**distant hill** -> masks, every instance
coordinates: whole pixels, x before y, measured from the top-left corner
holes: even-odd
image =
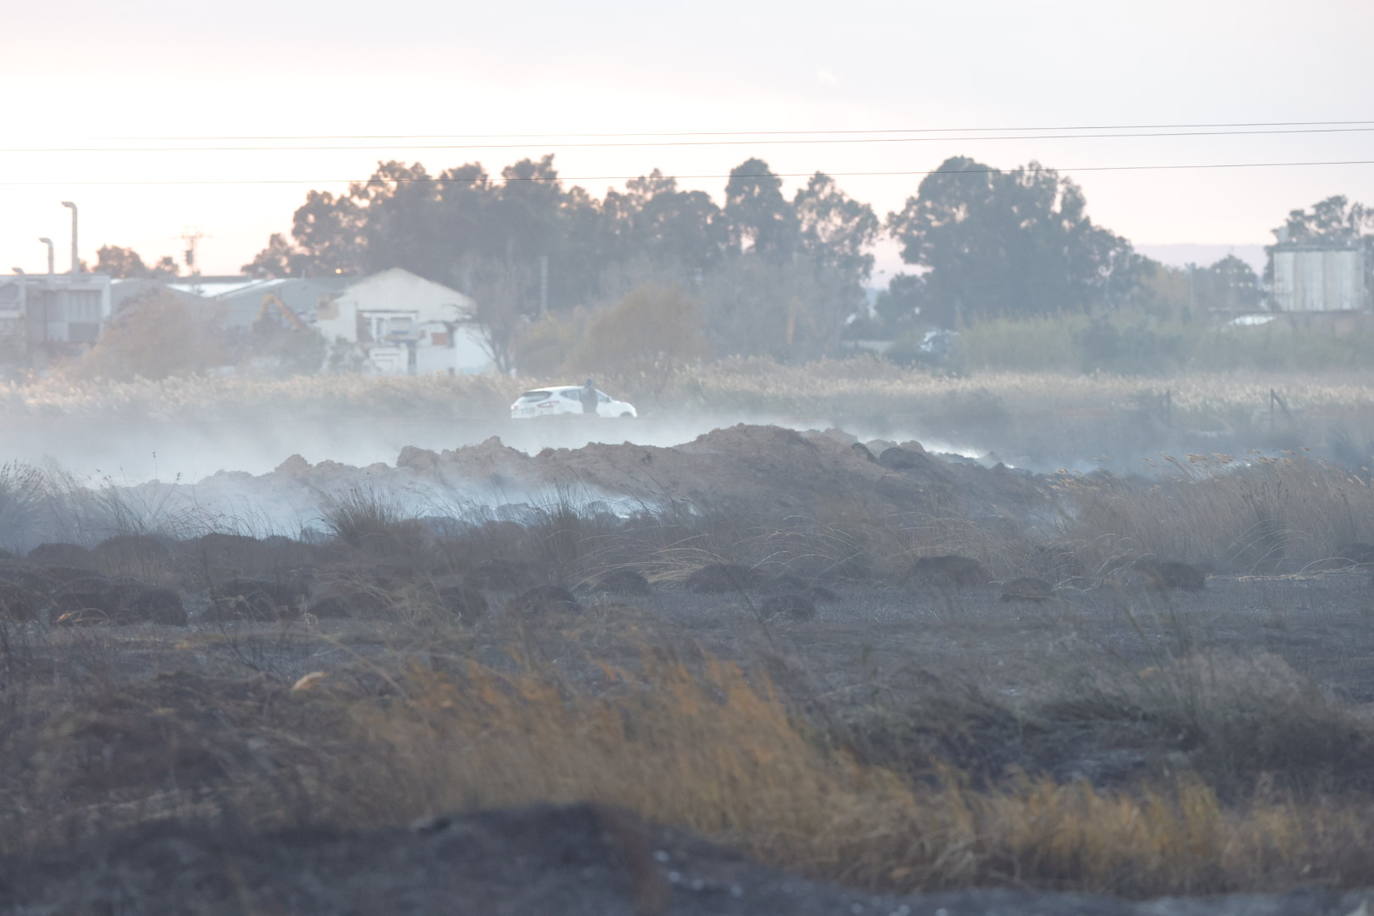
[[[1263,273],[1266,261],[1263,244],[1214,244],[1170,243],[1166,244],[1135,244],[1136,251],[1169,266],[1184,266],[1191,262],[1201,266],[1209,266],[1231,253],[1250,264],[1257,273]]]

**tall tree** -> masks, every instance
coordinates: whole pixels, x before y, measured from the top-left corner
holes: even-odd
[[[267,247],[254,256],[253,260],[241,267],[245,274],[258,278],[300,276],[307,272],[304,264],[305,256],[297,247],[293,245],[280,233],[273,233],[270,237]]]
[[[322,275],[351,272],[359,267],[364,244],[361,235],[365,217],[355,200],[348,196],[336,196],[330,193],[313,190],[307,193],[306,201],[293,215],[292,237],[300,256],[294,264],[295,272],[305,275]]]
[[[1195,294],[1197,300],[1207,307],[1231,311],[1248,311],[1258,309],[1263,299],[1258,275],[1250,265],[1234,255],[1228,255],[1206,268],[1195,271],[1194,282],[1202,286]]]
[[[796,216],[781,192],[781,181],[763,160],[751,158],[732,170],[726,187],[723,211],[729,245],[734,253],[752,253],[776,262],[790,258],[797,249],[798,231]]]
[[[137,252],[130,248],[106,245],[98,249],[94,272],[117,278],[138,278],[169,279],[177,276],[178,270],[176,263],[170,256],[165,256],[149,268]]]
[[[1035,163],[1005,173],[964,157],[953,157],[921,182],[917,196],[908,199],[902,211],[888,215],[888,230],[902,245],[903,260],[923,270],[930,317],[949,327],[961,320],[1005,314],[1039,314],[1117,304],[1138,282],[1142,261],[1126,240],[1094,225],[1085,213],[1086,201],[1078,185]]]
[[[726,248],[726,228],[719,208],[704,191],[680,191],[675,180],[655,169],[650,175],[628,180],[625,191],[608,190],[602,210],[610,231],[616,239],[615,250],[619,258],[629,261],[643,259],[668,275],[681,274],[693,280],[718,263]]]
[[[795,196],[793,207],[799,230],[802,250],[814,261],[835,269],[858,285],[868,281],[875,259],[870,250],[880,227],[880,222],[870,207],[847,196],[830,176],[817,172]]]
[[[1366,229],[1374,227],[1374,208],[1369,208],[1358,202],[1351,202],[1343,195],[1336,195],[1320,201],[1307,210],[1297,209],[1290,211],[1284,225],[1290,240],[1294,242],[1317,242],[1350,243],[1362,237]]]
[[[139,254],[131,248],[106,245],[97,250],[97,262],[93,271],[116,278],[133,278],[146,277],[150,271]]]

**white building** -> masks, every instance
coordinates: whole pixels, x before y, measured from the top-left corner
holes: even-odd
[[[109,277],[101,274],[76,274],[25,275],[21,274],[0,277],[0,334],[31,361],[85,347],[95,342],[111,316],[111,282]]]
[[[1344,245],[1289,243],[1281,233],[1280,242],[1272,249],[1273,269],[1272,296],[1275,308],[1285,312],[1323,312],[1360,310],[1367,307],[1365,248],[1358,242]]]
[[[470,323],[476,305],[470,297],[401,269],[395,268],[350,282],[329,299],[320,301],[316,309],[315,326],[330,344],[340,341],[356,345],[370,370],[383,374],[478,373],[492,368],[492,361],[482,342],[480,332]]]

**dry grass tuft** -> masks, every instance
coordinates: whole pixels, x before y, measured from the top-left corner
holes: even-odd
[[[1109,477],[1063,478],[1058,485],[1072,509],[1072,520],[1065,525],[1064,537],[1084,544],[1083,554],[1092,568],[1109,567],[1140,555],[1208,563],[1219,571],[1253,573],[1300,570],[1307,565],[1338,555],[1342,546],[1369,536],[1365,519],[1374,517],[1374,489],[1368,480],[1334,466],[1299,455],[1276,458],[1253,455],[1241,465],[1228,455],[1196,455],[1167,461],[1168,479],[1153,483]]]
[[[768,684],[730,664],[707,660],[698,667],[662,660],[647,663],[642,673],[603,667],[604,688],[593,696],[535,670],[508,675],[473,663],[454,679],[414,670],[404,681],[404,698],[388,704],[358,703],[351,719],[366,749],[322,782],[330,816],[351,824],[394,823],[453,809],[553,802],[596,801],[625,807],[653,821],[684,827],[743,849],[764,861],[864,887],[902,890],[992,884],[1062,887],[1138,895],[1288,887],[1293,882],[1354,882],[1374,868],[1369,807],[1259,797],[1228,807],[1209,786],[1189,775],[1127,794],[1027,777],[978,791],[953,769],[923,786],[816,740]]]

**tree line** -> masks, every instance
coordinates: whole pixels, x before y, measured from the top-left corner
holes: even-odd
[[[1035,163],[1006,171],[954,156],[924,178],[902,209],[880,218],[870,206],[847,195],[831,176],[818,172],[789,197],[767,162],[752,157],[730,171],[721,203],[705,192],[685,190],[658,169],[598,198],[579,186],[565,187],[550,155],[512,163],[493,177],[477,162],[431,174],[419,163],[386,162],[341,195],[312,189],[293,216],[289,234],[276,233],[243,270],[260,277],[365,274],[396,266],[470,294],[498,362],[509,363],[515,338],[532,318],[615,302],[645,285],[681,293],[699,305],[705,333],[714,354],[761,353],[790,358],[809,358],[832,350],[848,325],[887,335],[914,324],[954,327],[988,318],[1173,306],[1258,308],[1261,282],[1248,265],[1234,257],[1185,272],[1166,268],[1136,252],[1128,240],[1091,221],[1082,189],[1072,180]],[[1363,234],[1374,212],[1338,196],[1288,216],[1290,234],[1304,239]],[[908,270],[892,278],[870,313],[866,299],[874,263],[871,246],[884,231],[898,243]],[[166,258],[150,269],[131,250],[106,247],[96,267],[118,275],[164,275],[176,267]]]

